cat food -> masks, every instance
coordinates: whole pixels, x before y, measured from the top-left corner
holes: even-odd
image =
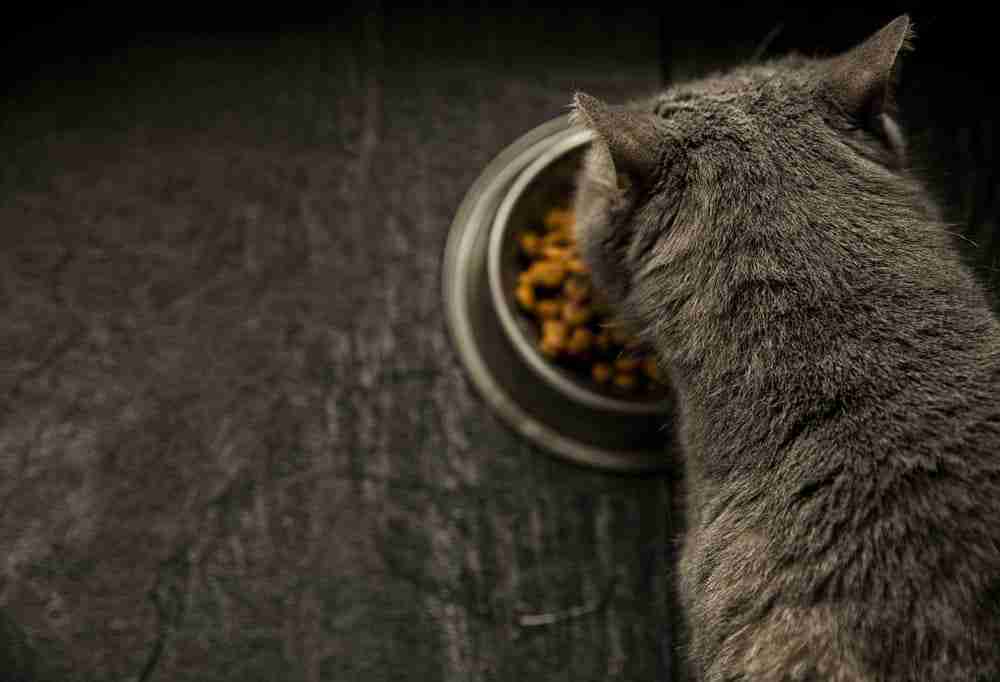
[[[520,268],[514,296],[520,307],[536,326],[539,334],[539,349],[546,357],[603,387],[628,394],[659,388],[657,363],[654,357],[642,351],[612,319],[594,291],[588,272],[577,251],[573,232],[574,218],[571,210],[556,207],[545,214],[536,229],[519,234]]]

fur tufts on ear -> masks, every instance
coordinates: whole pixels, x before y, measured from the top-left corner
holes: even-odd
[[[658,165],[661,140],[654,115],[621,107],[613,107],[594,97],[583,93],[577,93],[574,98],[572,121],[593,131],[604,148],[617,173],[626,175],[634,183],[641,184],[655,175]]]
[[[898,69],[898,57],[901,51],[909,48],[912,37],[911,21],[907,15],[902,15],[854,48],[828,61],[822,89],[839,107],[846,114],[854,119],[872,120],[893,110],[892,90]]]

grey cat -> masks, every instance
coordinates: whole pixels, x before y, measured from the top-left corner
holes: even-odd
[[[578,240],[595,279],[637,334],[655,348],[675,387],[689,498],[679,591],[686,612],[690,676],[704,681],[1000,681],[1000,330],[984,291],[963,265],[929,193],[907,167],[905,139],[893,117],[892,90],[898,57],[909,46],[910,20],[902,15],[857,47],[829,60],[791,56],[674,87],[650,100],[616,108],[581,93],[575,99],[575,119],[596,133],[576,190]]]

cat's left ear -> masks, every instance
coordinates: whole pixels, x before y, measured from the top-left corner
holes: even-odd
[[[577,93],[574,98],[572,119],[588,128],[596,134],[595,142],[605,159],[614,167],[607,170],[619,176],[625,175],[631,183],[641,185],[656,175],[660,159],[659,151],[662,144],[661,132],[657,128],[655,115],[622,107],[613,107],[595,97],[582,93]]]
[[[861,126],[871,128],[893,147],[902,146],[903,142],[898,128],[891,117],[893,109],[893,89],[898,71],[899,55],[908,46],[912,36],[911,22],[907,14],[898,17],[856,47],[826,62],[822,77],[822,92],[851,120]]]

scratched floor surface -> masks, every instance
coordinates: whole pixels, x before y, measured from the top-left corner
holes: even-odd
[[[666,680],[675,672],[672,594],[676,493],[667,477],[617,477],[561,463],[520,441],[488,412],[463,375],[445,332],[438,282],[447,227],[466,189],[493,155],[528,129],[562,112],[577,88],[617,101],[654,90],[662,78],[749,54],[774,20],[760,19],[744,42],[677,40],[665,50],[661,18],[638,10],[577,13],[414,15],[383,9],[346,17],[324,30],[232,39],[188,39],[131,48],[76,73],[74,82],[40,79],[8,100],[0,168],[0,678],[70,680]],[[929,101],[926,85],[909,91],[936,167],[947,168],[941,190],[968,219],[973,259],[991,278],[996,214],[990,123],[957,126]]]
[[[61,92],[43,82],[18,102],[25,133],[4,166],[5,190],[0,207],[2,390],[0,478],[0,610],[43,671],[59,679],[250,680],[662,678],[670,674],[668,489],[665,480],[613,477],[554,462],[507,432],[472,393],[446,337],[440,300],[440,269],[446,231],[465,190],[493,155],[529,128],[563,112],[575,88],[586,87],[613,99],[643,92],[659,82],[656,21],[591,19],[574,31],[620,31],[631,44],[613,60],[606,50],[582,65],[557,51],[495,41],[496,23],[462,26],[383,11],[352,19],[352,27],[287,37],[136,48],[98,69],[92,90]],[[552,17],[525,29],[524,37],[569,30]],[[456,44],[443,55],[435,47],[464,31],[481,45]]]

